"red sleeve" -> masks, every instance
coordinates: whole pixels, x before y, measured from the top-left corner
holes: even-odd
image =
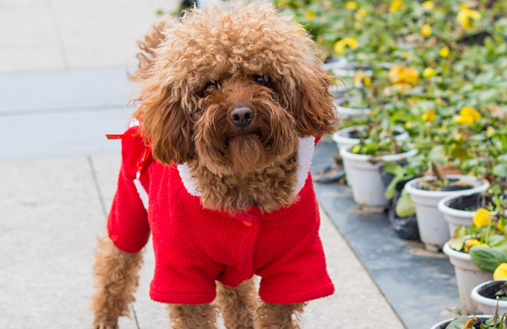
[[[132,253],[137,253],[145,246],[149,238],[150,232],[147,211],[144,206],[135,184],[137,168],[137,161],[145,147],[141,137],[135,137],[122,140],[122,164],[119,176],[117,189],[109,215],[107,227],[109,236],[114,243],[116,247],[125,252]],[[127,133],[138,129],[136,126],[127,130]]]

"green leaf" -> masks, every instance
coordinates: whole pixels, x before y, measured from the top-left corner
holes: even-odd
[[[505,164],[496,164],[498,165],[494,166],[492,172],[494,176],[499,177],[507,177],[507,165]]]
[[[462,316],[458,318],[457,318],[451,322],[449,324],[446,328],[447,329],[462,329],[464,325],[468,320],[469,319],[468,316]]]
[[[395,211],[397,216],[404,218],[404,217],[408,217],[414,215],[416,211],[415,204],[412,200],[410,196],[410,194],[403,192],[401,197],[397,202]]]
[[[499,265],[503,263],[507,263],[507,256],[503,253],[501,251],[495,250],[491,248],[482,246],[477,246],[470,249],[469,253],[475,265],[476,265],[483,270],[490,273],[494,273],[494,272]]]
[[[450,241],[449,246],[453,249],[457,251],[461,251],[463,247],[464,243],[465,231],[466,231],[465,227],[461,226],[457,228],[456,229]]]

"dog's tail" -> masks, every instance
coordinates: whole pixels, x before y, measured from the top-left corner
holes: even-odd
[[[165,39],[164,31],[171,27],[173,27],[177,22],[175,18],[169,15],[165,15],[151,27],[148,33],[144,36],[144,40],[137,41],[138,45],[141,50],[136,56],[139,62],[138,69],[135,73],[128,76],[131,81],[137,81],[139,82],[146,79],[150,74],[150,69],[155,62],[156,50]]]

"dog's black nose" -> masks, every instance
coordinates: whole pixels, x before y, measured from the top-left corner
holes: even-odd
[[[232,122],[237,126],[243,128],[249,125],[252,121],[254,117],[254,111],[250,106],[246,106],[242,105],[235,108],[230,112],[229,116]]]

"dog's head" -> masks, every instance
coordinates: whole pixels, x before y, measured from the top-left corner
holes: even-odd
[[[225,3],[204,12],[197,9],[185,13],[181,23],[176,23],[159,34],[161,38],[155,49],[148,49],[151,56],[141,58],[145,61],[136,77],[141,81],[142,94],[139,100],[141,104],[136,114],[156,159],[168,165],[171,161],[179,164],[195,160],[199,161],[214,173],[241,173],[257,171],[285,159],[296,151],[300,137],[321,135],[332,131],[336,120],[330,95],[328,91],[329,77],[322,69],[313,49],[314,44],[301,26],[286,17],[281,17],[272,5],[265,3],[253,3],[246,5],[239,3]]]

